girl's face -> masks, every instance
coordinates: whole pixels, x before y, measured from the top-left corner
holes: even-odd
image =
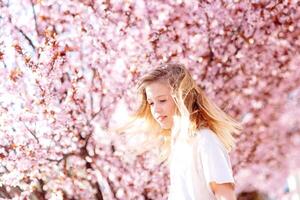
[[[147,101],[150,106],[152,115],[154,119],[158,122],[163,129],[171,129],[173,125],[173,117],[175,113],[176,107],[176,105],[171,95],[171,88],[166,84],[159,82],[155,82],[148,84],[145,88],[146,95],[147,97]]]

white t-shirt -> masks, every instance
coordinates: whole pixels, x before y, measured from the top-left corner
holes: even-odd
[[[193,142],[189,144],[179,140],[173,145],[170,163],[170,182],[171,182],[169,190],[168,200],[214,200],[216,199],[209,185],[210,182],[223,183],[234,183],[234,180],[229,156],[224,146],[212,130],[204,128],[197,133]]]

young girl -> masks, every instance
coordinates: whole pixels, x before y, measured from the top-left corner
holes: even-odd
[[[192,78],[190,74],[185,67],[179,64],[166,64],[145,74],[138,82],[138,93],[140,96],[140,104],[129,123],[122,130],[137,126],[145,133],[152,137],[147,142],[157,145],[160,150],[163,159],[168,158],[170,173],[170,183],[168,200],[232,200],[236,199],[234,191],[234,179],[228,153],[234,145],[234,139],[232,135],[241,131],[241,125],[221,110],[212,102],[208,98]]]

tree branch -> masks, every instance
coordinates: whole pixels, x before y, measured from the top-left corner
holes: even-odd
[[[37,33],[38,37],[40,35],[38,29],[37,20],[36,13],[34,7],[33,0],[30,0],[33,14],[35,23],[35,29]]]
[[[24,31],[16,26],[14,26],[24,37],[28,42],[31,47],[35,50],[36,50],[36,48],[32,41],[24,32]]]
[[[35,139],[39,144],[39,140],[34,131],[30,130],[29,128],[25,123],[24,121],[23,123],[24,125],[29,132]]]

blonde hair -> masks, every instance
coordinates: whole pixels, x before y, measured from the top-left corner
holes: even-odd
[[[165,64],[157,68],[153,69],[140,78],[137,85],[139,102],[139,106],[126,125],[118,129],[119,132],[124,132],[132,130],[138,130],[136,133],[142,132],[147,134],[149,138],[142,144],[143,149],[139,149],[141,153],[151,149],[154,145],[158,145],[160,152],[161,162],[169,157],[171,142],[178,133],[188,133],[188,138],[190,138],[196,134],[198,129],[203,128],[210,128],[218,137],[228,151],[230,151],[234,146],[235,142],[233,134],[237,134],[241,131],[242,127],[240,123],[236,121],[224,112],[208,98],[205,94],[192,78],[187,69],[182,64]],[[179,123],[172,123],[177,124],[177,128],[173,128],[173,130],[166,130],[162,129],[153,117],[150,111],[150,106],[147,101],[145,87],[149,84],[158,81],[167,81],[167,82],[171,88],[172,97],[177,106],[177,111]]]

